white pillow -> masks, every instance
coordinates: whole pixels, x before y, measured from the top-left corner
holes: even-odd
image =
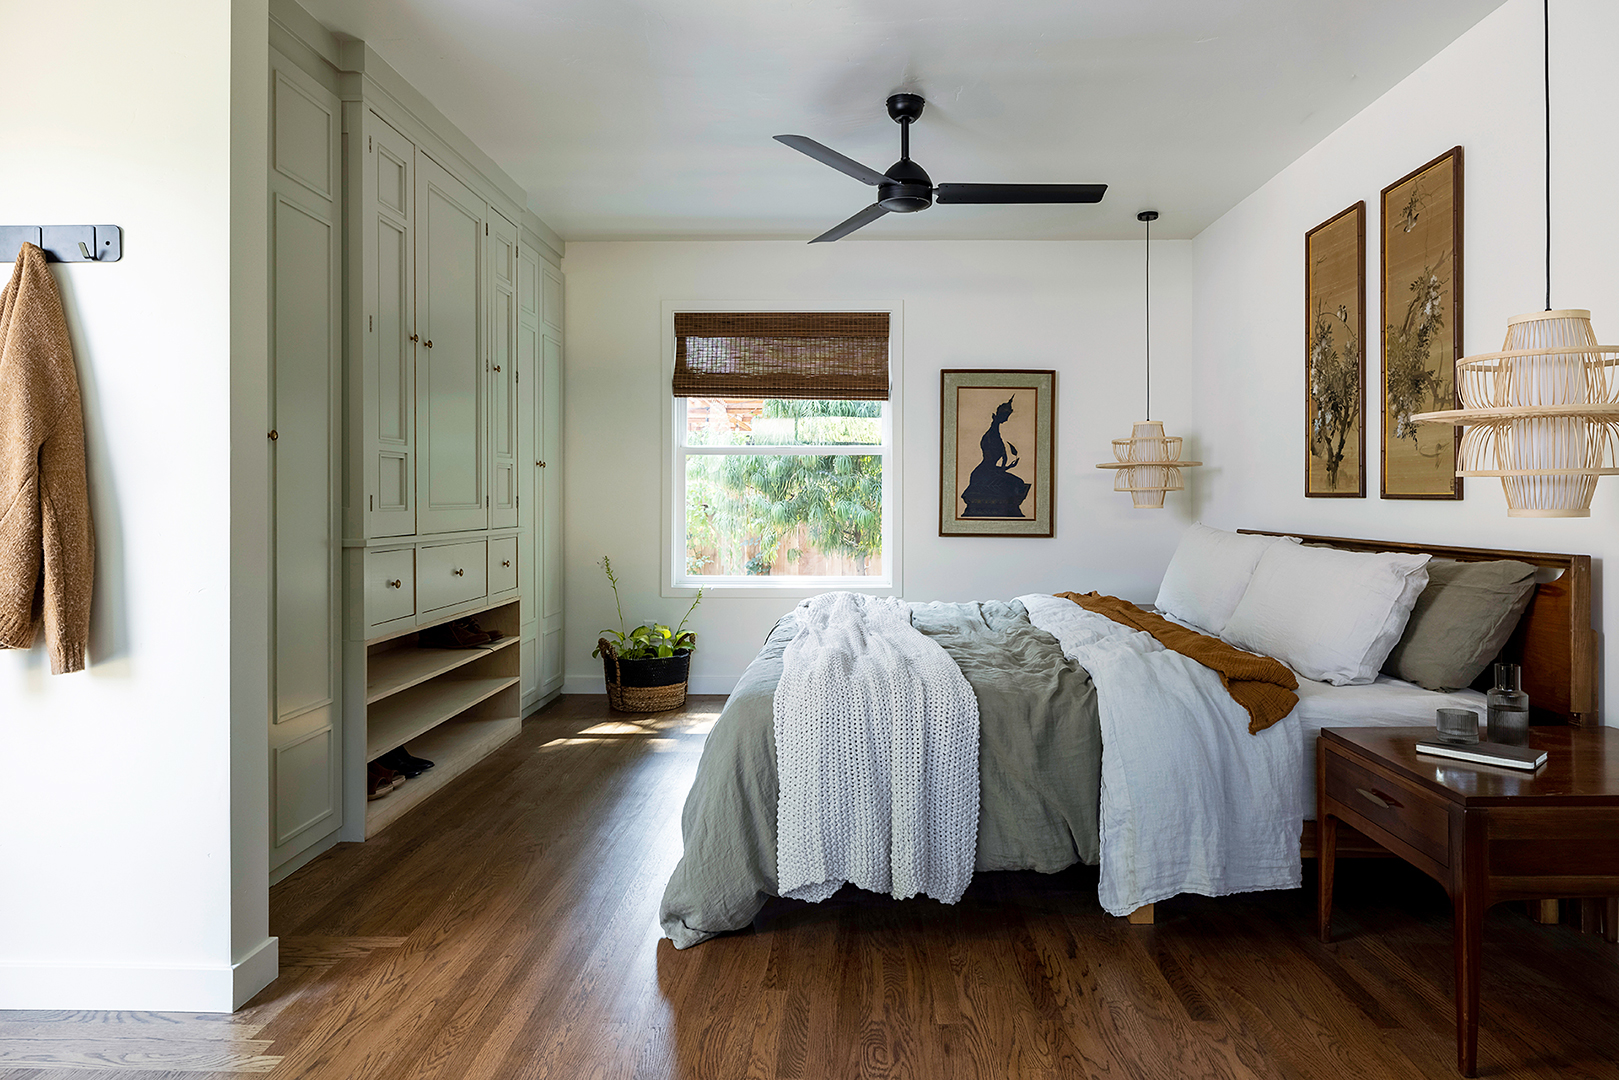
[[[1325,548],[1273,544],[1260,558],[1244,595],[1221,635],[1236,647],[1280,659],[1302,677],[1337,685],[1371,684],[1400,637],[1416,600],[1427,584],[1429,555],[1358,553]]]
[[[1159,611],[1216,635],[1220,634],[1244,595],[1255,567],[1266,550],[1283,538],[1270,536],[1242,535],[1193,524],[1183,536],[1164,575],[1155,604]],[[1298,538],[1287,537],[1291,544],[1299,544]]]

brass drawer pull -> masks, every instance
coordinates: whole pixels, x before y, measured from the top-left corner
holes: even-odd
[[[409,340],[414,343],[420,342],[419,336],[414,333],[409,336]]]
[[[457,577],[464,576],[464,568],[456,568],[451,571]]]
[[[388,580],[386,583],[388,588],[398,589],[402,587],[402,579],[397,579]]]
[[[502,567],[511,567],[511,561],[509,560],[502,560]]]
[[[422,342],[425,348],[431,349],[433,346],[433,342],[429,339]]]
[[[493,366],[493,371],[497,373],[502,371],[501,365],[497,364]]]
[[[1380,807],[1386,809],[1402,808],[1403,804],[1384,793],[1372,791],[1364,788],[1356,788],[1357,792],[1371,802]]]

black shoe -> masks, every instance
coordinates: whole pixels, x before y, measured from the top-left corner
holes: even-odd
[[[419,760],[413,758],[401,747],[388,752],[377,759],[377,763],[409,779],[413,779],[425,771],[425,767],[419,767],[414,763]]]
[[[433,768],[435,763],[432,761],[412,755],[403,747],[399,747],[398,751],[401,755],[403,760],[409,763],[419,771],[424,771]]]

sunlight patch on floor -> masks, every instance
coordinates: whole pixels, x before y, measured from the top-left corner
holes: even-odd
[[[606,743],[621,742],[622,737],[614,735],[601,735],[599,736],[560,738],[551,740],[538,747],[536,752],[542,753],[562,748]],[[649,736],[642,740],[638,740],[637,745],[643,746],[654,751],[668,751],[685,749],[679,740],[670,738]]]

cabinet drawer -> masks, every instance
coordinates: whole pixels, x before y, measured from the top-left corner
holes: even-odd
[[[424,612],[481,598],[487,594],[487,541],[421,548],[417,553],[419,610]]]
[[[507,537],[489,541],[489,569],[488,573],[489,593],[493,595],[516,588],[518,584],[518,557],[516,537]]]
[[[416,599],[414,549],[407,549],[367,553],[365,583],[367,623],[373,626],[411,615],[416,611]]]
[[[1419,790],[1400,782],[1378,775],[1329,750],[1326,763],[1326,784],[1328,796],[1367,821],[1398,838],[1444,867],[1449,864],[1449,816],[1446,806]]]

